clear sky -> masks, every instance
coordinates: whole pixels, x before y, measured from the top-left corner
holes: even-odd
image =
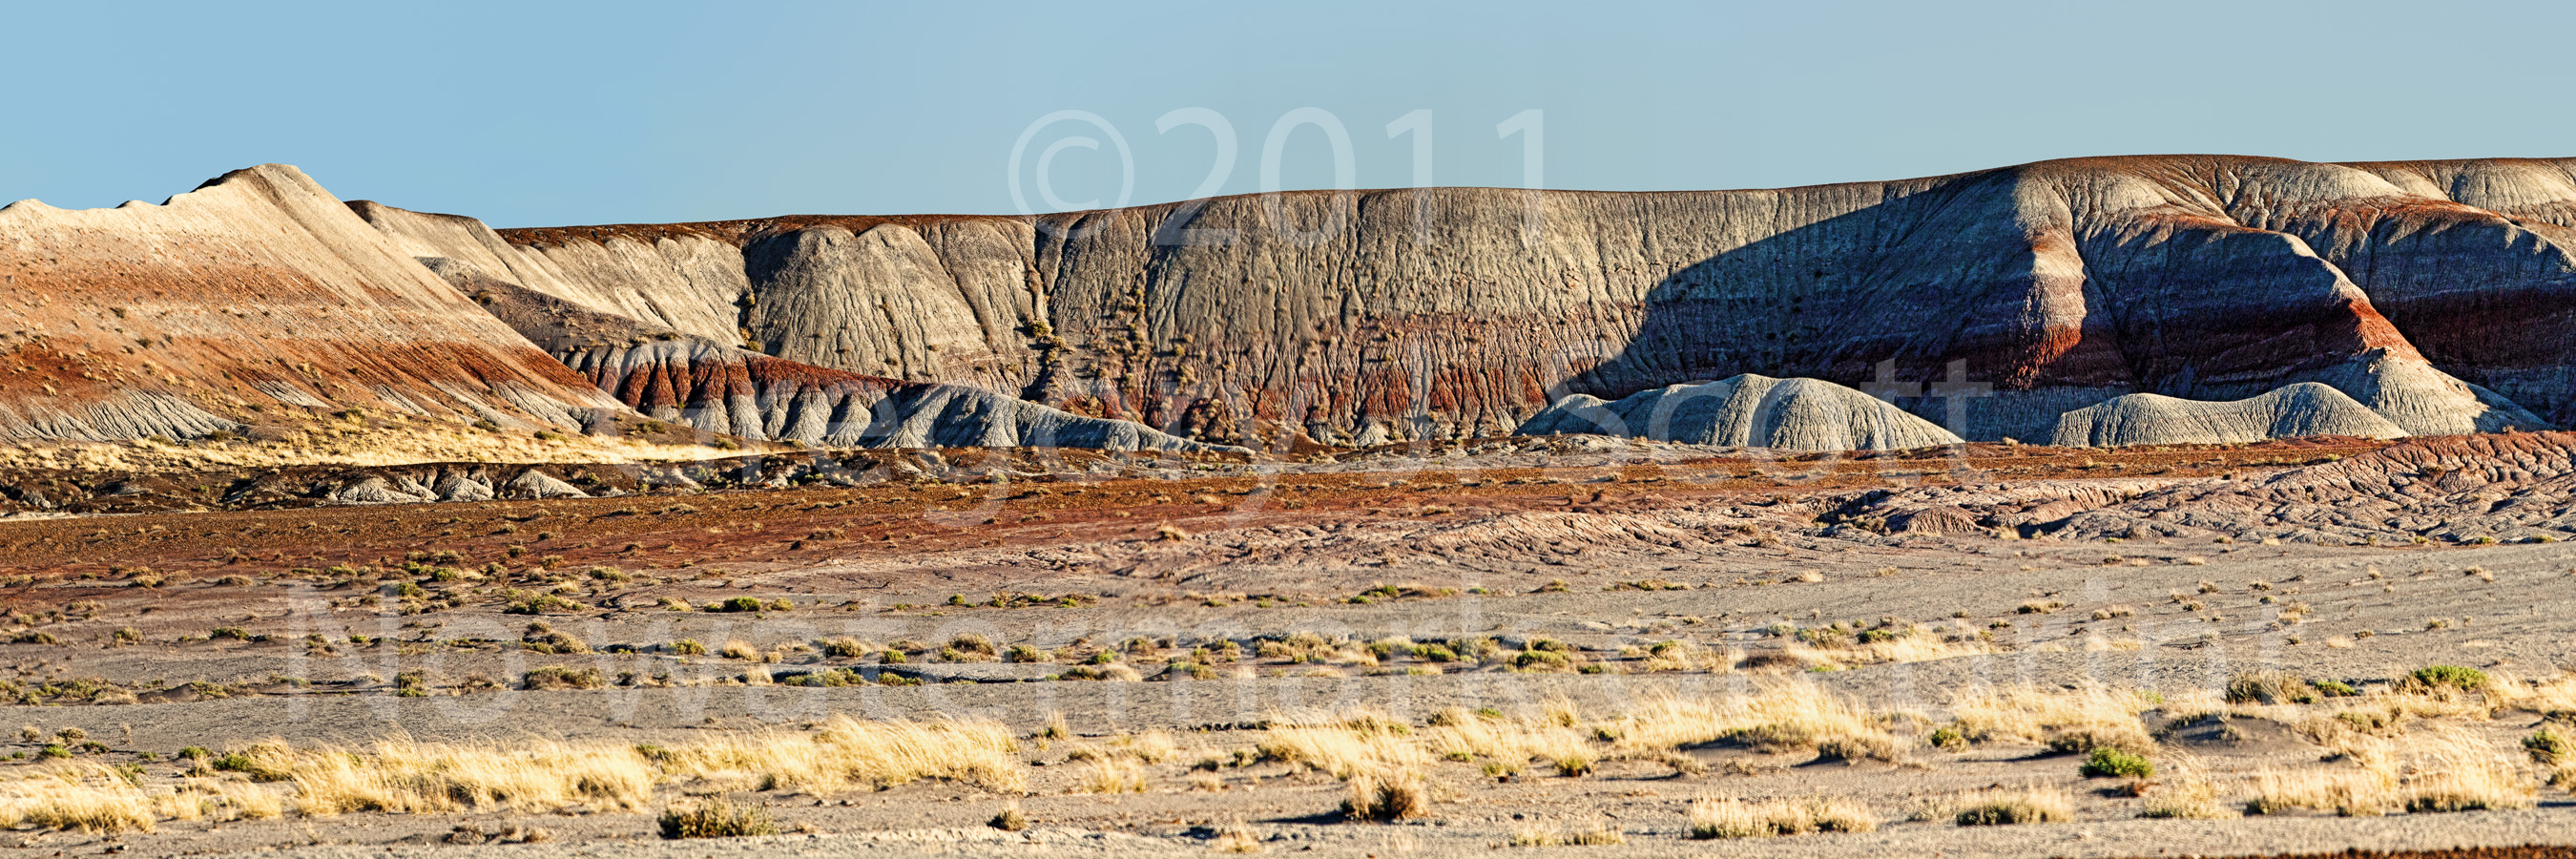
[[[1413,184],[1416,134],[1390,138],[1387,123],[1429,109],[1435,184],[1522,186],[1526,133],[1499,137],[1497,123],[1539,109],[1545,187],[1626,190],[1745,188],[1932,175],[2062,156],[2210,151],[2330,160],[2576,155],[2576,113],[2557,100],[2576,3],[1613,3],[1519,2],[1043,3],[482,3],[176,4],[0,1],[0,53],[9,83],[0,111],[0,201],[34,197],[68,208],[160,199],[227,170],[264,162],[296,163],[342,197],[481,217],[497,226],[707,220],[795,213],[1013,212],[1011,150],[1032,122],[1055,111],[1091,111],[1124,136],[1134,163],[1131,203],[1186,198],[1211,175],[1215,136],[1202,126],[1155,127],[1172,110],[1204,107],[1232,125],[1237,145],[1222,191],[1261,190],[1265,144],[1282,118],[1329,116],[1349,138],[1351,181],[1364,188]],[[1046,188],[1065,203],[1113,203],[1120,193],[1121,159],[1100,130],[1065,121],[1030,136],[1017,172],[1030,207],[1051,210],[1036,181],[1039,156],[1054,147]],[[1328,135],[1312,122],[1287,130],[1275,161],[1279,187],[1329,187],[1337,182]]]

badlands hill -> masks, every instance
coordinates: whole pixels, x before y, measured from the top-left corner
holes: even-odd
[[[2302,381],[2253,398],[2224,402],[2193,401],[2146,393],[2128,395],[2061,415],[2050,444],[2058,446],[2117,446],[2147,444],[2233,444],[2280,438],[2337,435],[2387,439],[2408,436],[2404,430],[2330,385]]]
[[[731,222],[512,230],[490,262],[542,293],[796,361],[907,380],[977,383],[1083,413],[1128,417],[1183,434],[1230,440],[1282,428],[1341,443],[1507,433],[1567,392],[1613,399],[1683,381],[1753,373],[1864,386],[1891,360],[1897,386],[1940,384],[1953,360],[1994,393],[1966,404],[1966,437],[2048,438],[2060,414],[2133,392],[2209,401],[2246,398],[2301,380],[2327,383],[2414,435],[2543,427],[2576,420],[2576,342],[2564,337],[2576,293],[2576,160],[2522,160],[2333,164],[2232,156],[2155,156],[2054,161],[1922,179],[1750,191],[1610,193],[1455,188],[1250,196],[1048,216],[789,217]],[[1921,396],[1896,402],[1938,420],[1950,402]]]
[[[2322,384],[2406,435],[2550,428],[2576,419],[2576,342],[2564,337],[2576,285],[2576,159],[2326,164],[2222,155],[2071,159],[1916,180],[1745,191],[1605,194],[1460,188],[1249,196],[1048,216],[806,216],[691,224],[489,230],[473,219],[342,204],[291,167],[244,170],[162,204],[70,213],[25,201],[0,212],[0,282],[20,321],[1,334],[0,437],[84,440],[228,433],[349,411],[518,428],[584,426],[632,406],[705,430],[811,443],[1014,442],[1182,449],[1198,444],[1354,443],[1508,434],[1572,394],[1603,404],[1694,380],[1758,376],[1861,389],[1976,440],[2057,438],[2061,416],[2136,393],[2189,401],[2131,400],[2089,413],[2091,443],[2383,427],[2314,390],[2240,404],[2294,383]],[[1798,445],[1930,439],[1865,407],[1808,413]],[[479,310],[466,291],[510,299]]]
[[[1634,394],[1611,403],[1583,394],[1569,395],[1518,428],[1520,435],[1605,434],[1688,443],[1810,451],[1897,450],[1960,443],[1962,439],[1932,423],[1860,391],[1813,379],[1776,379],[1748,374],[1725,380],[1695,384],[1680,384]]]
[[[553,357],[638,412],[712,433],[834,447],[1068,447],[1119,450],[1214,451],[1234,448],[1179,438],[1130,421],[1076,415],[969,385],[904,381],[786,360],[669,327],[676,320],[645,309],[633,316],[602,312],[522,285],[521,280],[560,286],[539,260],[529,260],[474,218],[413,212],[359,200],[349,206],[408,252]]]
[[[27,200],[0,209],[0,300],[9,310],[0,328],[0,439],[106,440],[161,436],[183,438],[296,426],[326,413],[356,410],[460,425],[484,421],[499,427],[577,429],[618,410],[618,403],[453,290],[295,168],[271,165],[231,173],[159,205],[135,201],[113,209],[70,211]]]

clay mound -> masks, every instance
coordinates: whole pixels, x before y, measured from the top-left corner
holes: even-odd
[[[1964,402],[1968,438],[2045,438],[2061,413],[2134,392],[2228,401],[2304,380],[2330,383],[2413,434],[2533,427],[2576,421],[2576,225],[2575,159],[2336,165],[2263,158],[2187,155],[2062,160],[1922,179],[1747,191],[1638,193],[1540,192],[1510,190],[1457,188],[1248,196],[1036,217],[792,217],[700,224],[511,230],[508,240],[557,267],[567,296],[619,296],[736,322],[758,350],[800,362],[916,381],[967,382],[1207,436],[1275,425],[1335,444],[1501,434],[1569,391],[1613,399],[1687,380],[1750,374],[1814,378],[1883,393],[1913,413],[1946,422],[1950,366],[1992,390]]]
[[[1816,379],[1778,379],[1748,374],[1720,381],[1670,386],[1608,402],[1582,394],[1569,395],[1515,430],[1518,435],[1603,434],[1681,443],[1760,447],[1802,451],[1889,450],[1962,443],[1958,435],[1859,391]]]
[[[0,210],[0,296],[11,308],[0,335],[0,438],[101,441],[157,436],[188,438],[261,426],[295,432],[324,412],[354,408],[442,421],[577,428],[617,405],[422,268],[294,167],[268,165],[231,173],[157,206],[137,201],[112,209],[69,211],[26,200]]]
[[[2313,378],[2338,389],[2412,435],[2429,436],[2549,429],[2551,424],[2491,389],[2461,381],[2420,360],[2376,350],[2315,374]]]
[[[510,258],[490,251],[500,240],[473,218],[415,213],[379,204],[362,203],[351,207],[414,251],[458,256],[423,256],[420,262],[471,296],[492,314],[624,404],[653,418],[752,440],[780,440],[827,447],[1065,447],[1115,450],[1238,451],[1242,449],[1179,438],[1133,422],[1082,416],[970,386],[917,383],[820,367],[753,352],[525,287],[482,265]]]
[[[2410,433],[2331,386],[2313,381],[2283,387],[2258,397],[2222,402],[2188,400],[2154,394],[2129,394],[2061,416],[2050,444],[2064,447],[2157,444],[2227,444],[2319,435],[2340,435],[2379,438],[2400,438]]]

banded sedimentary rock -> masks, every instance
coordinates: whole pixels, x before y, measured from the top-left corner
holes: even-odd
[[[688,225],[557,228],[503,233],[524,255],[552,261],[569,286],[543,289],[605,312],[733,321],[730,333],[769,355],[905,380],[977,382],[1085,413],[1133,418],[1180,433],[1228,439],[1289,430],[1340,443],[1507,432],[1567,393],[1614,398],[1679,382],[1747,374],[1818,378],[1884,395],[1915,414],[1942,420],[1962,385],[1986,387],[1964,410],[1968,438],[2046,437],[2060,414],[2131,392],[2228,401],[2304,380],[2328,383],[2414,434],[2528,428],[2576,420],[2576,341],[2563,336],[2576,306],[2576,187],[2569,160],[2503,160],[2339,165],[2230,155],[2071,159],[1922,179],[1750,191],[1610,193],[1455,188],[1258,195],[1048,216],[796,217]],[[712,292],[675,273],[692,266],[724,273]]]
[[[0,210],[0,357],[0,438],[100,441],[154,436],[193,437],[294,420],[299,413],[358,408],[466,423],[577,428],[617,404],[460,295],[292,166],[268,165],[230,173],[159,205],[135,201],[113,209],[63,210],[24,200]]]
[[[818,366],[748,350],[620,313],[595,309],[597,293],[586,302],[524,286],[512,278],[552,282],[545,261],[503,244],[488,228],[470,217],[417,213],[363,201],[351,207],[499,319],[620,402],[650,417],[753,440],[780,440],[827,447],[1064,447],[1118,450],[1214,451],[1228,447],[1176,437],[1133,422],[1073,414],[970,385],[909,381]]]

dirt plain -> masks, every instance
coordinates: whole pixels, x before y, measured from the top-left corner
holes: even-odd
[[[2576,547],[2541,538],[2324,540],[2144,525],[2105,540],[2069,524],[2165,493],[2282,482],[2404,457],[2400,444],[2354,439],[2109,450],[1986,445],[1893,454],[1796,457],[1595,440],[1517,440],[1321,452],[1295,457],[1054,458],[953,451],[836,461],[847,486],[792,468],[799,454],[725,461],[678,489],[598,466],[587,497],[356,506],[225,492],[262,474],[218,467],[144,475],[20,470],[0,482],[43,489],[55,508],[0,519],[0,609],[8,612],[0,686],[27,729],[0,748],[8,781],[77,763],[130,767],[147,787],[203,771],[181,749],[239,750],[263,741],[363,749],[378,741],[680,747],[718,737],[801,735],[830,720],[994,720],[1014,735],[1020,786],[941,778],[849,791],[764,786],[759,779],[673,779],[650,808],[489,804],[452,812],[299,814],[292,805],[277,819],[159,819],[149,832],[12,829],[0,844],[64,854],[537,855],[885,854],[1192,855],[1222,848],[1376,856],[1510,852],[1645,855],[2244,855],[2576,843],[2576,803],[2533,762],[2521,807],[2343,817],[2310,808],[2236,817],[2262,773],[2351,769],[2352,751],[2316,729],[2361,702],[2403,701],[2412,672],[2433,664],[2478,668],[2504,689],[2549,689],[2576,665]],[[1348,781],[1312,760],[1271,752],[1283,727],[1342,724],[1362,712],[1426,738],[1464,713],[1519,732],[1579,727],[1584,765],[1437,756],[1412,765],[1431,801],[1422,815],[1388,824],[1347,819]],[[1977,694],[2151,690],[2137,718],[2167,779],[2084,778],[2050,735],[1936,743]],[[1862,756],[1737,737],[1639,753],[1618,733],[1663,702],[1754,698],[1817,688],[1874,712],[1903,748]],[[1847,796],[1870,809],[1876,831],[1694,841],[1694,799]],[[2521,761],[2521,741],[2565,714],[2496,699],[2372,734],[2405,755],[2407,738],[2442,734]],[[2044,521],[1911,529],[1873,513],[1915,499],[2018,488],[2070,501]],[[2065,793],[2073,819],[2014,826],[1957,826],[1939,805],[1960,792],[2037,785]],[[729,842],[659,840],[655,811],[716,798],[765,809],[784,834]],[[2177,764],[2215,788],[2222,819],[2142,819]],[[2250,671],[2275,671],[2355,693],[2296,704],[2225,700]],[[2560,506],[2558,476],[2525,466],[2463,491]],[[314,472],[291,481],[323,492],[364,475]],[[1617,846],[1537,843],[1614,832]],[[986,825],[1011,807],[1027,829]]]

